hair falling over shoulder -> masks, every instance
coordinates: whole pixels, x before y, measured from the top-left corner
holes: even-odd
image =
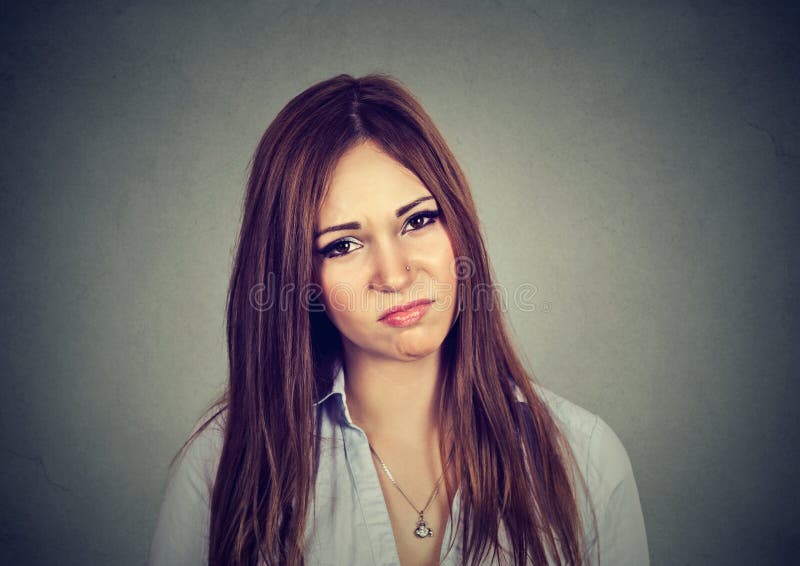
[[[440,427],[453,444],[440,447],[443,462],[452,450],[457,480],[444,479],[448,496],[460,488],[463,565],[479,565],[489,554],[507,564],[585,564],[587,547],[578,501],[579,489],[586,489],[568,445],[515,352],[507,330],[497,293],[473,292],[474,288],[493,289],[493,277],[474,204],[466,178],[430,117],[403,84],[386,74],[372,74],[357,78],[342,74],[311,86],[290,101],[267,128],[253,156],[227,301],[229,384],[219,409],[224,412],[224,441],[211,501],[209,565],[243,565],[296,566],[304,564],[305,518],[312,502],[319,452],[315,401],[328,391],[340,363],[340,335],[325,313],[314,309],[313,234],[316,215],[334,167],[346,150],[369,139],[419,177],[437,200],[457,255],[467,266],[459,276],[458,315],[442,347],[446,370],[440,384]],[[278,289],[296,290],[280,304],[265,308],[253,298]],[[528,403],[515,402],[512,382],[524,395]],[[504,530],[507,542],[501,551],[500,530]]]

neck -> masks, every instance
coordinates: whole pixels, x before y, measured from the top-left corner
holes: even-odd
[[[406,438],[438,438],[438,387],[441,374],[441,356],[440,349],[425,357],[410,361],[403,361],[372,357],[362,352],[357,355],[349,355],[345,347],[344,360],[346,374],[345,389],[348,407],[352,420],[371,437],[389,438],[400,435]]]

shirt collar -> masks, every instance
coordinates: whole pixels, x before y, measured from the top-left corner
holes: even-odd
[[[526,400],[521,390],[516,383],[513,382],[513,380],[509,379],[509,381],[511,385],[515,395],[516,400],[519,402],[526,402]]]
[[[330,391],[318,401],[313,403],[314,407],[321,406],[327,399],[334,397],[338,397],[339,403],[338,402],[339,416],[347,425],[355,426],[350,416],[346,401],[345,382],[345,374],[343,366],[341,364],[335,377]]]
[[[340,406],[343,410],[343,415],[347,423],[352,425],[353,423],[347,408],[345,388],[345,374],[343,366],[340,365],[339,369],[335,377],[330,391],[318,401],[313,403],[313,406],[316,407],[320,405],[330,398],[338,395],[340,400]],[[509,381],[513,389],[516,400],[520,402],[527,402],[520,388],[510,378]]]
[[[344,381],[344,372],[341,365],[334,380],[331,390],[319,400],[313,403],[313,406],[317,406],[321,404],[329,398],[339,393],[343,397],[345,396]]]

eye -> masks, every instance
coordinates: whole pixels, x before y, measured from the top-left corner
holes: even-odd
[[[436,218],[441,214],[437,209],[436,211],[423,211],[413,215],[407,220],[406,226],[409,226],[411,231],[418,230],[436,222]],[[402,232],[405,233],[406,229]]]
[[[349,238],[344,238],[332,242],[317,252],[325,258],[330,259],[344,256],[363,246],[353,239]],[[436,222],[436,218],[440,216],[439,210],[429,210],[427,211],[422,211],[413,215],[409,218],[404,226],[403,233],[419,230]]]
[[[355,249],[354,246],[362,247],[355,240],[349,239],[341,239],[333,242],[317,252],[326,258],[334,258],[349,254],[351,252]]]

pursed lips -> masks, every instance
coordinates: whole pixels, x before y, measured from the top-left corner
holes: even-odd
[[[429,299],[421,299],[419,300],[413,301],[403,305],[392,307],[388,309],[379,317],[379,321],[394,313],[409,310],[420,305],[432,303],[433,301]]]

